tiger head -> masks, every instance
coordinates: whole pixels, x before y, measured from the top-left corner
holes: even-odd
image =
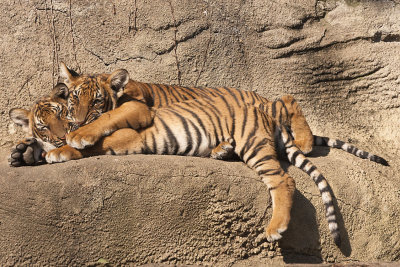
[[[65,136],[70,129],[70,125],[67,119],[67,105],[68,87],[64,84],[60,83],[55,86],[52,91],[51,94],[36,101],[30,110],[19,108],[14,108],[9,111],[9,115],[12,121],[21,127],[29,135],[41,140],[44,144],[44,149],[47,151],[55,147],[59,147],[65,144]]]
[[[67,100],[68,118],[72,124],[73,129],[76,129],[95,120],[103,113],[113,109],[116,107],[118,97],[122,94],[124,86],[129,82],[129,75],[127,71],[123,69],[117,70],[110,74],[80,75],[70,69],[63,63],[60,64],[60,76],[64,81],[68,88],[69,93]]]

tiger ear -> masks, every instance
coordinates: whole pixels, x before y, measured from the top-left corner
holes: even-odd
[[[63,83],[58,83],[53,89],[51,93],[51,98],[54,100],[67,100],[69,92],[67,85]]]
[[[117,92],[124,88],[125,86],[129,81],[129,74],[127,70],[123,69],[119,69],[111,73],[111,74],[107,80],[107,81],[112,89]]]
[[[17,108],[13,108],[9,111],[9,115],[12,121],[19,126],[23,127],[22,128],[25,132],[29,132],[29,121],[30,111],[29,111],[25,109]]]
[[[65,63],[61,62],[60,65],[60,76],[65,83],[68,84],[74,81],[77,77],[81,76],[78,73],[68,68]]]

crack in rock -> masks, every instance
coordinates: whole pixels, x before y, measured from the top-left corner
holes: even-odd
[[[203,32],[209,29],[210,27],[209,25],[205,25],[198,28],[190,34],[184,36],[178,39],[177,39],[176,43],[174,43],[169,47],[163,50],[159,51],[156,52],[157,55],[162,55],[166,54],[170,52],[179,44],[187,41],[194,38],[199,35]]]
[[[120,58],[116,57],[115,60],[109,61],[107,61],[100,55],[87,48],[85,48],[85,50],[97,58],[106,66],[113,65],[119,62],[126,62],[134,60],[139,60],[154,61],[154,60],[156,57],[156,56],[150,59],[142,56],[133,56],[125,58]]]

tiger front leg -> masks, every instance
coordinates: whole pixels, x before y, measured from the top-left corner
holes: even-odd
[[[9,164],[14,167],[27,166],[37,165],[45,162],[44,156],[45,152],[41,144],[36,140],[38,139],[31,137],[33,138],[28,138],[20,142],[16,145],[14,149],[12,149],[11,154],[9,158]]]
[[[131,101],[123,104],[114,110],[104,113],[96,120],[70,133],[66,137],[66,142],[71,146],[78,149],[81,149],[92,146],[103,137],[111,134],[119,129],[125,128],[138,129],[148,127],[152,122],[154,117],[154,113],[148,106],[141,102],[137,101]]]
[[[66,145],[62,146],[62,147],[51,150],[46,154],[45,158],[47,163],[57,163],[80,159],[83,158],[82,152],[68,145]]]
[[[116,131],[109,136],[104,137],[99,140],[95,145],[81,150],[78,150],[68,145],[49,151],[46,156],[46,162],[51,163],[63,162],[71,160],[75,160],[87,157],[101,155],[120,155],[135,154],[142,153],[145,149],[142,138],[138,132],[132,129],[125,128],[120,130]]]

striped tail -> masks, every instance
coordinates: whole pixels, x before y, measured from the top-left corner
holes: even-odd
[[[297,147],[294,143],[292,138],[285,129],[281,129],[281,134],[282,140],[285,146],[285,150],[287,155],[288,160],[295,166],[307,173],[313,180],[317,186],[320,192],[323,202],[325,206],[327,220],[329,229],[336,245],[340,248],[341,239],[333,203],[333,196],[332,191],[327,181],[323,175],[319,172],[314,164],[308,159],[304,155]]]
[[[389,163],[384,159],[383,158],[368,152],[362,150],[348,143],[338,140],[327,137],[323,137],[314,135],[314,145],[319,146],[327,146],[329,147],[341,149],[345,151],[363,159],[368,159],[375,162],[379,163],[385,166],[389,166]]]

